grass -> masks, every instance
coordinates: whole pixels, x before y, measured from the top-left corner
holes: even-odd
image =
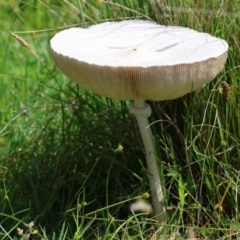
[[[0,14],[1,38],[0,53],[0,183],[0,239],[20,239],[23,233],[16,228],[24,229],[24,233],[35,233],[32,239],[156,239],[157,224],[150,218],[142,214],[135,215],[129,211],[129,204],[142,194],[148,192],[148,183],[145,168],[145,159],[143,149],[135,119],[129,114],[128,103],[106,99],[85,91],[65,78],[55,66],[49,52],[49,40],[59,30],[73,26],[87,26],[100,22],[132,18],[151,19],[161,24],[185,26],[226,39],[230,46],[228,60],[224,71],[211,83],[204,87],[198,95],[191,94],[176,100],[156,103],[150,102],[153,112],[150,120],[156,141],[159,159],[162,163],[161,175],[165,184],[164,191],[168,213],[168,221],[163,239],[186,239],[192,231],[196,237],[211,239],[240,239],[239,222],[240,218],[239,207],[240,128],[239,71],[239,18],[238,1],[170,1],[133,1],[129,0],[113,1],[60,1],[48,0],[44,1],[2,0]],[[29,47],[24,46],[9,33],[15,33],[19,37],[25,40]],[[123,147],[123,152],[115,151],[120,143]]]

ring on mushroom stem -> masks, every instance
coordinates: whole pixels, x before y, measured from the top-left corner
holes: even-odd
[[[76,28],[65,30],[55,35],[51,40],[51,53],[56,64],[63,73],[85,89],[106,97],[121,100],[133,100],[134,102],[130,107],[130,111],[136,116],[144,144],[148,170],[148,175],[155,217],[158,222],[166,222],[166,215],[162,187],[160,179],[151,130],[148,121],[151,111],[150,106],[146,104],[144,100],[151,100],[158,101],[178,98],[190,92],[198,90],[205,84],[211,81],[223,68],[227,58],[228,44],[223,40],[204,33],[198,32],[187,28],[175,26],[162,26],[150,21],[138,20],[131,20],[118,22],[108,22],[94,25],[86,29]]]

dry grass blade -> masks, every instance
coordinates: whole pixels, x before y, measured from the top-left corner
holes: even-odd
[[[36,53],[26,41],[21,37],[14,33],[11,33],[11,34],[15,39],[19,41],[21,45],[22,45],[31,51],[32,54],[38,59],[42,61],[38,55]]]

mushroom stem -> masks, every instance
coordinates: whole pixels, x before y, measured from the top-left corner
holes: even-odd
[[[153,205],[155,218],[158,222],[163,223],[166,221],[166,214],[164,206],[164,200],[162,188],[160,179],[159,174],[159,170],[155,153],[155,150],[153,138],[151,130],[149,126],[148,118],[151,114],[151,107],[146,103],[142,100],[135,100],[133,104],[131,104],[130,109],[131,113],[135,115],[139,126],[145,150],[148,172],[148,176],[150,187]]]

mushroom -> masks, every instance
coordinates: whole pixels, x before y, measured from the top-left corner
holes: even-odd
[[[155,101],[175,99],[199,89],[205,84],[211,81],[223,68],[227,58],[228,44],[222,39],[186,28],[177,26],[162,26],[150,21],[140,20],[129,20],[118,22],[107,22],[91,26],[87,29],[77,28],[70,28],[55,35],[50,41],[52,56],[56,64],[63,73],[85,89],[106,97],[121,100],[133,100],[129,110],[136,116],[145,149],[149,182],[155,218],[158,222],[166,222],[166,215],[162,187],[159,176],[158,163],[156,158],[153,139],[148,120],[152,110],[145,100],[151,100]]]

